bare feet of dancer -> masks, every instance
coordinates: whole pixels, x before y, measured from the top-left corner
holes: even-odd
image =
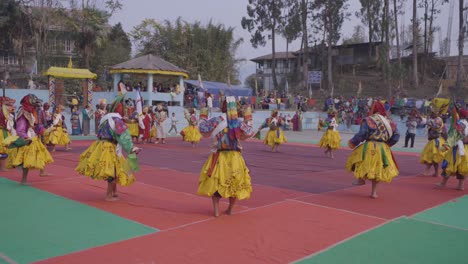
[[[358,179],[351,184],[355,185],[359,185],[357,186],[361,185],[365,185],[366,181],[365,183],[365,180],[362,179]]]
[[[377,192],[377,188],[378,182],[376,180],[372,180],[372,185],[371,198],[376,199],[378,198]]]
[[[230,197],[229,200],[229,206],[227,210],[224,212],[228,215],[231,215],[232,214],[232,210],[235,204],[236,200],[236,198],[234,197]]]
[[[216,195],[212,196],[213,207],[214,211],[214,216],[217,217],[219,216],[219,203],[220,197]]]
[[[463,191],[464,189],[464,179],[460,179],[459,182],[459,183],[456,189],[457,190]]]

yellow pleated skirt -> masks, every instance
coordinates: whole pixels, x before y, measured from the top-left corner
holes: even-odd
[[[9,135],[10,137],[10,133],[5,129],[1,128],[0,131],[0,153],[7,153],[8,151],[7,146],[5,146],[4,147],[3,142]],[[6,133],[6,138],[5,136]]]
[[[327,129],[325,133],[323,135],[320,141],[320,147],[324,148],[328,148],[329,147],[334,150],[339,148],[341,143],[341,137],[338,131],[334,131],[331,129]]]
[[[448,151],[447,152],[445,158],[447,162],[447,165],[446,172],[448,176],[456,176],[457,174],[463,176],[468,176],[468,145],[464,145],[465,152],[465,156],[460,156],[458,152],[458,150],[454,156],[453,153],[452,148]]]
[[[264,140],[264,144],[270,146],[270,147],[274,147],[275,145],[279,145],[284,143],[288,141],[287,140],[282,129],[278,128],[279,129],[273,130],[270,129],[267,133]]]
[[[54,127],[47,136],[44,137],[44,140],[45,144],[60,145],[64,145],[64,146],[70,143],[70,138],[68,134],[64,128],[60,127]]]
[[[249,198],[252,191],[251,178],[249,174],[249,170],[246,165],[241,153],[236,151],[223,151],[218,153],[218,157],[215,163],[214,169],[212,171],[211,176],[207,176],[216,154],[212,153],[202,168],[199,179],[198,195],[213,196],[217,191],[223,198],[234,197],[240,200]]]
[[[197,143],[200,142],[202,136],[197,126],[190,125],[186,127],[179,133],[183,136],[184,141],[189,142]]]
[[[153,126],[150,131],[150,138],[156,138],[156,128],[157,127]]]
[[[19,167],[20,166],[27,169],[36,169],[43,170],[45,167],[45,165],[53,162],[53,158],[42,143],[37,137],[34,137],[29,145],[24,146],[17,148],[8,149],[7,153],[9,154],[7,164],[7,168]]]
[[[374,142],[370,141],[363,144],[358,147],[352,152],[347,161],[346,166],[347,170],[354,173],[355,178],[366,180],[375,180],[379,182],[385,182],[390,183],[394,177],[396,177],[399,173],[397,166],[393,158],[390,148],[386,143],[380,142]]]
[[[429,141],[425,146],[421,154],[420,158],[420,162],[425,164],[440,163],[444,160],[446,153],[446,151],[442,148],[441,148],[445,142],[444,138],[439,138],[439,147],[436,146],[436,140],[434,139]]]
[[[131,137],[139,137],[139,127],[138,123],[134,122],[129,122],[131,123],[127,123],[127,126],[129,130]]]
[[[6,160],[6,168],[9,169],[10,169],[14,168],[13,163],[14,159],[12,158],[16,156],[18,152],[18,148],[10,148],[12,149],[7,149],[6,152],[8,155],[7,159]]]
[[[74,170],[82,175],[89,177],[95,180],[108,180],[117,177],[117,183],[122,186],[130,186],[135,180],[134,176],[130,173],[130,169],[124,156],[118,158],[116,150],[116,144],[103,140],[97,140],[81,154],[78,166]]]

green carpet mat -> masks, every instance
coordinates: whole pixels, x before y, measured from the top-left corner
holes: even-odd
[[[5,255],[18,263],[28,263],[94,247],[122,240],[157,232],[158,230],[120,217],[104,211],[70,200],[27,186],[23,186],[17,183],[0,177],[0,255]],[[0,256],[0,264],[6,262]]]
[[[461,230],[406,218],[400,218],[349,240],[317,255],[303,260],[297,263],[324,264],[377,264],[430,264],[451,263],[449,264],[467,263],[468,257],[468,252],[466,249],[466,241],[468,241],[468,232]]]
[[[437,207],[427,210],[412,217],[415,219],[422,220],[460,228],[467,229],[468,231],[468,196],[464,196],[459,198],[455,199]],[[455,179],[451,179],[451,181],[455,181]],[[468,264],[468,258],[467,261]]]

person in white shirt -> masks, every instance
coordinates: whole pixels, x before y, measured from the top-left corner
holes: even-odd
[[[171,134],[171,132],[174,128],[175,131],[176,136],[178,134],[177,127],[177,123],[178,121],[175,116],[175,113],[172,113],[171,122],[171,127],[169,131],[168,130],[168,134]]]
[[[212,113],[213,102],[212,95],[210,94],[208,94],[207,101],[207,105],[209,116],[210,119],[212,115]]]

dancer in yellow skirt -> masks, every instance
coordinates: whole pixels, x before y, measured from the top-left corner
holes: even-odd
[[[39,169],[41,175],[46,175],[44,171],[45,165],[53,162],[51,155],[38,137],[34,129],[36,125],[37,119],[36,104],[40,101],[34,94],[28,94],[20,100],[21,107],[17,113],[16,122],[16,130],[17,136],[11,136],[4,140],[4,145],[8,145],[9,149],[14,149],[13,155],[10,156],[12,166],[22,168],[22,177],[21,184],[27,184],[27,177],[30,169]]]
[[[230,215],[237,199],[241,200],[249,198],[252,191],[251,178],[247,167],[241,153],[242,150],[241,141],[253,136],[255,134],[252,127],[252,113],[250,107],[245,110],[243,114],[244,118],[242,122],[238,117],[235,98],[227,96],[225,101],[222,102],[221,107],[223,114],[220,116],[208,119],[208,109],[203,109],[200,115],[200,131],[204,137],[212,137],[214,147],[211,154],[205,163],[201,171],[199,179],[198,194],[212,197],[214,212],[215,217],[219,216],[219,202],[220,198],[229,198],[229,206],[225,213]]]
[[[70,138],[67,131],[62,113],[65,108],[61,105],[56,106],[56,112],[53,117],[53,124],[44,140],[46,144],[52,146],[52,152],[55,152],[56,148],[56,145],[61,145],[65,146],[65,151],[72,150],[69,146],[70,142]]]
[[[430,118],[427,123],[428,131],[428,142],[422,151],[420,158],[420,162],[426,165],[426,169],[423,175],[427,176],[430,174],[430,170],[433,165],[434,169],[434,173],[433,176],[437,178],[440,174],[439,169],[439,164],[444,160],[446,152],[442,146],[446,143],[442,135],[444,128],[444,123],[440,116],[440,109],[434,106],[432,107],[431,112]]]
[[[124,186],[130,186],[135,180],[132,172],[138,171],[138,162],[136,156],[139,153],[140,149],[134,146],[128,129],[122,117],[123,113],[123,105],[122,105],[124,94],[120,94],[109,107],[108,113],[102,117],[97,133],[98,139],[80,155],[79,163],[75,170],[80,174],[96,180],[104,180],[108,182],[106,197],[106,201],[113,201],[117,200],[117,184]],[[129,154],[127,160],[122,153],[122,149]]]
[[[467,159],[468,151],[468,110],[464,109],[459,111],[459,121],[456,113],[451,117],[455,119],[454,122],[454,126],[447,141],[444,146],[447,151],[445,159],[446,163],[446,167],[444,168],[443,179],[439,186],[445,187],[450,176],[453,176],[457,178],[459,182],[458,183],[457,190],[464,190],[464,182],[466,177],[468,177],[468,157]]]
[[[335,118],[336,114],[336,110],[330,109],[328,115],[328,117],[325,123],[325,125],[327,128],[320,141],[320,147],[325,148],[325,155],[333,159],[334,158],[333,151],[339,148],[341,142],[341,138],[337,128],[338,125]]]
[[[276,109],[272,112],[271,117],[270,117],[266,119],[264,123],[260,126],[259,131],[263,129],[268,127],[270,129],[269,130],[266,135],[264,140],[264,144],[270,146],[273,153],[278,151],[278,146],[286,142],[287,142],[287,140],[282,129],[281,128],[283,125],[284,120],[278,117],[278,110]]]
[[[189,110],[184,112],[185,117],[189,124],[187,127],[183,128],[181,132],[179,133],[181,134],[184,141],[192,143],[192,147],[195,147],[198,142],[200,142],[202,136],[197,125],[198,123],[194,108],[190,108]]]
[[[14,128],[14,116],[15,108],[14,103],[17,101],[8,97],[0,97],[1,110],[0,113],[0,170],[5,172],[7,167],[8,156],[11,155],[10,150],[3,143],[5,139],[12,135],[16,135],[16,132]]]
[[[348,143],[349,147],[354,149],[347,161],[346,168],[348,171],[353,172],[357,181],[353,182],[354,185],[364,185],[368,179],[372,182],[371,198],[377,198],[377,183],[384,182],[390,183],[393,178],[399,174],[397,165],[389,148],[398,142],[400,135],[394,122],[389,118],[382,103],[378,101],[375,101],[369,113],[369,116],[362,121],[359,132],[350,139]]]

